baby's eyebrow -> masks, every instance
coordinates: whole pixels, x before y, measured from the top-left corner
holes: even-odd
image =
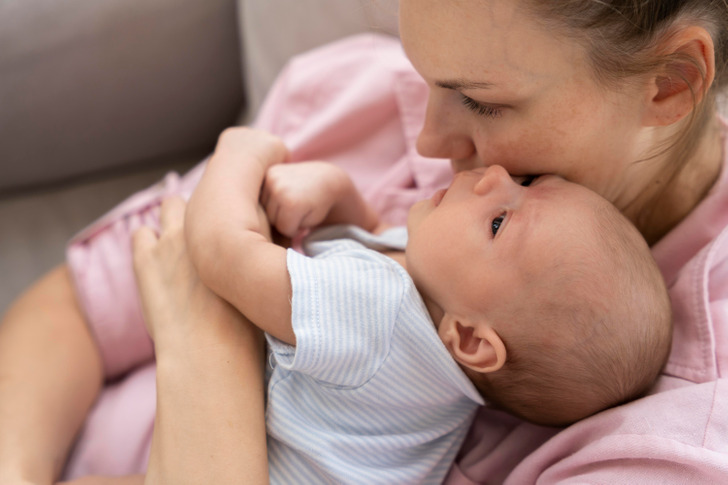
[[[495,86],[496,84],[485,81],[470,81],[462,79],[456,79],[452,80],[436,81],[435,85],[442,88],[454,90],[466,89],[489,89]]]

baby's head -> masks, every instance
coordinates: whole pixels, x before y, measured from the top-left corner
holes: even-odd
[[[657,377],[669,354],[672,333],[670,305],[663,279],[641,235],[609,202],[583,187],[550,175],[516,184],[500,166],[457,174],[449,189],[413,206],[408,223],[407,267],[425,301],[444,344],[489,403],[537,424],[565,425],[612,406],[634,399],[646,391]]]

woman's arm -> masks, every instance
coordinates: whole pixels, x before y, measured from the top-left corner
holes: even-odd
[[[77,304],[67,268],[60,265],[23,294],[3,318],[0,324],[0,485],[16,485],[21,483],[50,484],[59,476],[74,438],[101,388],[103,373],[98,349]]]
[[[134,235],[134,264],[148,328],[154,340],[157,362],[157,411],[149,465],[145,483],[158,484],[212,483],[217,484],[268,483],[263,380],[264,350],[262,337],[259,331],[230,305],[206,288],[199,280],[187,254],[183,230],[185,204],[180,198],[170,198],[163,203],[159,238],[148,228],[141,229]]]

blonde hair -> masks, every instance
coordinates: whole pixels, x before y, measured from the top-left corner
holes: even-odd
[[[514,309],[514,320],[496,328],[507,348],[507,361],[499,371],[485,374],[468,374],[488,402],[524,419],[542,425],[563,426],[610,407],[635,399],[648,390],[658,376],[668,357],[672,338],[671,307],[663,280],[646,244],[634,226],[609,203],[603,201],[590,211],[591,215],[582,226],[576,245],[564,245],[553,256],[554,261],[525,291],[538,296],[528,308]]]
[[[689,87],[693,97],[693,109],[688,120],[676,135],[659,146],[647,158],[668,153],[670,158],[670,172],[665,174],[669,182],[675,179],[695,152],[718,111],[717,101],[720,94],[726,91],[728,76],[728,0],[526,0],[525,5],[533,13],[532,17],[552,31],[556,30],[574,39],[585,47],[595,81],[608,89],[617,89],[643,75],[663,69],[670,78],[682,80]],[[706,86],[706,74],[692,57],[679,53],[660,53],[660,45],[680,28],[687,25],[702,26],[710,35],[714,45],[715,75],[711,84]],[[678,66],[692,66],[699,74],[703,81],[699,92]],[[639,220],[649,219],[655,214],[644,212]]]
[[[691,63],[691,59],[675,53],[663,54],[659,52],[660,43],[671,35],[676,27],[689,24],[702,26],[711,36],[714,44],[716,72],[712,85],[705,90],[704,106],[714,105],[715,93],[722,91],[728,83],[728,0],[561,0],[556,2],[548,0],[525,0],[535,14],[536,20],[581,42],[587,50],[595,80],[606,86],[619,87],[620,83],[636,76],[649,73],[662,66],[668,67],[674,61]],[[682,77],[681,72],[674,72],[675,77]]]

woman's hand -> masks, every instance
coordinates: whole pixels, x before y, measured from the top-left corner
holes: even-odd
[[[268,169],[261,194],[261,203],[265,210],[270,224],[285,236],[293,238],[298,231],[315,227],[324,222],[332,209],[352,185],[348,175],[341,168],[326,162],[311,162],[273,165]]]
[[[239,314],[226,302],[210,291],[200,280],[187,255],[183,226],[186,205],[183,199],[175,196],[163,201],[161,209],[161,227],[159,236],[150,227],[143,227],[134,234],[133,243],[134,266],[148,330],[158,351],[169,343],[194,335],[198,328],[213,322],[236,320],[240,318]]]
[[[157,359],[157,408],[149,464],[144,484],[193,483],[236,484],[244,477],[246,483],[268,483],[263,377],[264,348],[261,332],[235,309],[204,286],[198,278],[187,254],[183,232],[185,204],[181,198],[174,197],[163,201],[161,216],[161,228],[158,237],[150,228],[142,228],[134,236],[134,265],[148,328],[154,340]]]

